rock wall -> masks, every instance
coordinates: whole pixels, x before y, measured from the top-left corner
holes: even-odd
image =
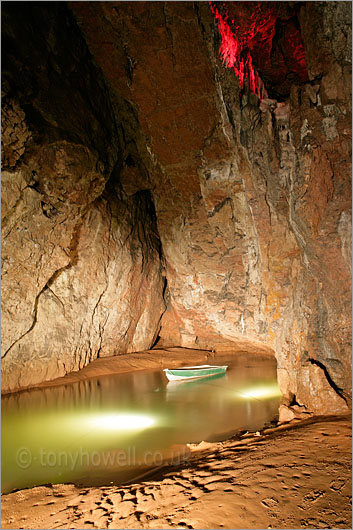
[[[278,379],[287,404],[296,404],[317,413],[345,412],[351,401],[351,183],[350,2],[271,3],[278,19],[271,27],[275,53],[268,50],[264,64],[260,46],[253,48],[254,60],[270,96],[259,101],[221,62],[218,53],[220,37],[210,6],[204,2],[74,2],[69,4],[84,38],[107,83],[106,89],[100,74],[76,76],[59,100],[64,101],[66,121],[57,118],[55,104],[29,104],[30,99],[6,97],[5,132],[5,164],[12,169],[3,175],[9,191],[3,195],[12,220],[23,219],[23,228],[12,232],[24,242],[25,227],[33,223],[50,223],[40,244],[36,239],[44,231],[31,228],[27,243],[13,242],[8,247],[30,249],[9,255],[9,334],[5,371],[12,371],[16,384],[22,384],[15,359],[32,359],[28,348],[38,345],[34,358],[44,358],[39,380],[82,366],[96,355],[147,348],[159,334],[159,345],[225,350],[241,348],[275,353],[278,364]],[[62,72],[93,68],[91,59],[77,62],[78,46],[70,46],[72,67],[49,67],[50,76],[36,72],[36,87],[66,78]],[[288,37],[293,38],[300,51],[301,67],[291,76],[290,66],[279,74],[277,64],[294,53]],[[232,3],[232,14],[246,23],[250,7],[259,3]],[[70,94],[78,79],[100,85],[79,90],[80,100]],[[58,347],[49,357],[43,339],[44,335],[51,344],[53,333]],[[131,312],[142,291],[148,303]],[[85,177],[80,179],[74,165],[85,168]],[[44,38],[47,47],[54,41],[50,32]],[[64,353],[63,341],[75,341]],[[21,87],[20,80],[8,76],[13,85]],[[36,266],[30,265],[37,244]],[[42,253],[44,246],[51,244],[51,251]],[[81,118],[74,120],[66,120],[77,113]],[[28,379],[33,370],[28,360]],[[72,174],[65,188],[69,167]],[[59,191],[51,191],[54,180]],[[91,104],[96,90],[100,96]],[[32,84],[25,81],[22,91]]]
[[[287,100],[281,102],[265,98],[258,107],[255,99],[245,94],[242,98],[240,107],[234,100],[234,91],[227,75],[217,67],[220,90],[232,125],[234,138],[247,150],[246,158],[250,164],[250,178],[244,173],[247,193],[257,231],[261,260],[260,276],[266,300],[261,320],[266,322],[266,340],[270,339],[278,362],[278,379],[283,393],[291,403],[305,406],[317,413],[344,411],[351,401],[351,294],[351,257],[347,251],[351,244],[351,80],[351,13],[349,4],[302,4],[298,13],[307,63],[309,82],[301,85],[292,84]],[[312,32],[314,19],[317,23],[314,36]]]
[[[346,53],[349,49],[350,19],[348,3],[301,3],[292,17],[289,3],[281,20],[282,36],[277,39],[277,50],[281,49],[281,38],[294,32],[304,48],[308,72],[281,88],[283,79],[277,75],[277,88],[271,92],[282,94],[280,100],[266,99],[261,103],[240,85],[233,72],[222,65],[218,56],[219,36],[208,3],[110,2],[97,5],[77,3],[71,5],[91,51],[100,65],[112,91],[128,100],[135,109],[147,142],[148,153],[140,155],[153,161],[150,184],[156,207],[158,228],[166,261],[168,304],[162,319],[159,345],[225,349],[242,347],[274,351],[278,362],[279,383],[288,403],[296,403],[318,413],[344,411],[350,399],[350,215],[350,59]],[[267,62],[265,76],[270,82],[276,68]],[[233,12],[249,8],[247,3],[236,2]],[[260,68],[262,58],[255,57]]]
[[[75,22],[65,4],[44,5],[28,3],[19,10],[9,4],[3,9],[4,53],[3,57],[2,190],[2,390],[7,391],[57,377],[81,368],[96,357],[150,348],[158,334],[160,318],[164,310],[163,294],[164,282],[161,272],[161,251],[152,199],[148,191],[139,191],[128,197],[122,192],[119,176],[129,174],[129,166],[124,162],[128,155],[122,127],[116,119],[102,75],[94,64]]]

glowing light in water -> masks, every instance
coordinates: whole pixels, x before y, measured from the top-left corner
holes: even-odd
[[[100,415],[96,415],[92,417],[88,421],[91,427],[98,429],[105,430],[127,431],[136,430],[140,430],[151,427],[156,424],[156,420],[150,416],[139,414],[102,414]]]
[[[271,398],[278,397],[282,395],[277,385],[272,385],[270,386],[261,386],[250,388],[241,393],[241,397],[248,399],[266,399]]]

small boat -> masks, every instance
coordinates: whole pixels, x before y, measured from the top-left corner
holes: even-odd
[[[201,366],[190,366],[173,369],[164,369],[166,376],[170,381],[200,378],[216,375],[223,374],[227,371],[227,366],[200,365]]]

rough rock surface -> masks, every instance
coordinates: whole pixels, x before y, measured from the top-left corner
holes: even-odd
[[[160,236],[165,257],[169,298],[160,333],[162,344],[206,348],[227,348],[240,341],[263,345],[275,351],[281,388],[289,403],[297,403],[317,412],[344,412],[350,399],[350,218],[350,40],[350,5],[346,3],[302,3],[297,15],[302,31],[309,83],[291,87],[290,97],[285,101],[265,100],[260,103],[249,93],[240,94],[239,81],[221,63],[217,55],[218,43],[217,31],[208,4],[141,2],[135,4],[111,2],[98,5],[75,3],[71,5],[91,50],[114,92],[123,95],[135,108],[144,133],[148,139],[150,156],[155,166],[151,179]]]
[[[5,8],[3,31],[6,47],[3,69],[2,277],[2,390],[6,391],[56,377],[81,368],[95,357],[149,348],[155,340],[164,308],[163,296],[164,280],[161,274],[160,249],[153,203],[149,191],[140,191],[128,198],[120,191],[119,174],[123,166],[124,147],[102,76],[94,65],[76,24],[66,6],[57,4],[53,6],[26,5],[19,14],[13,5]],[[14,44],[13,29],[22,34],[22,39]],[[42,24],[43,20],[51,20],[50,24]],[[26,63],[29,52],[32,58]]]
[[[75,57],[67,52],[63,65],[55,60],[55,32],[46,35],[47,46],[54,48],[48,55],[50,77],[40,70],[35,86],[51,87],[52,100],[63,102],[66,115],[79,112],[71,130],[45,98],[35,98],[36,105],[7,95],[4,159],[8,169],[9,193],[4,196],[12,220],[21,215],[22,204],[31,204],[39,190],[44,195],[42,220],[51,250],[43,256],[44,240],[35,254],[30,250],[42,228],[24,244],[24,228],[36,217],[31,213],[10,248],[26,248],[20,256],[10,250],[9,305],[8,349],[5,368],[18,353],[18,359],[29,358],[28,347],[38,346],[37,358],[47,356],[40,342],[48,325],[61,344],[55,359],[63,355],[63,336],[68,345],[65,363],[70,371],[100,354],[116,351],[150,347],[158,331],[158,321],[164,310],[162,293],[168,306],[162,318],[159,345],[223,350],[240,343],[276,353],[279,380],[287,405],[296,404],[318,413],[346,411],[351,395],[351,185],[350,2],[303,2],[298,5],[295,24],[300,28],[309,82],[291,83],[289,96],[259,102],[253,94],[240,90],[239,80],[222,65],[218,55],[219,35],[208,2],[73,2],[70,6],[90,51],[106,79],[112,105],[104,87],[93,87],[100,75],[74,72]],[[107,249],[101,238],[109,238],[105,214],[112,197],[101,194],[114,166],[118,166],[117,204],[136,204],[141,197],[155,207],[161,250],[148,235],[137,239],[142,255],[148,254],[148,290],[153,302],[134,317],[121,316],[106,322],[106,301],[94,310],[98,297],[113,294],[115,282],[99,269],[96,288],[89,287],[96,264],[87,264],[89,233],[100,234],[91,256],[100,251],[103,270],[114,268],[112,256],[120,245],[112,241]],[[109,309],[121,303],[139,283],[133,273],[122,278],[121,297],[110,297]],[[78,244],[77,234],[82,234],[80,252],[84,258],[65,270]],[[63,167],[84,167],[83,183],[73,168],[66,184]],[[39,188],[23,172],[22,165],[41,176]],[[65,369],[60,363],[38,379],[62,374]],[[250,4],[235,3],[244,22]],[[53,167],[60,176],[52,193],[53,178],[47,177]],[[57,83],[64,79],[70,90],[57,94]],[[37,329],[36,342],[22,336]],[[23,92],[31,83],[14,79]],[[122,222],[127,227],[132,218],[122,212]],[[82,323],[82,340],[72,344]],[[292,31],[282,19],[281,34]],[[68,317],[64,317],[59,299],[64,299]],[[165,266],[166,286],[162,276],[160,255]],[[129,326],[129,345],[121,338]],[[89,60],[80,60],[80,68],[88,68]],[[92,108],[90,95],[100,92]],[[132,256],[129,250],[121,246],[122,256]],[[85,361],[71,361],[70,352]],[[76,96],[77,77],[83,85]],[[54,308],[56,325],[49,323]],[[152,219],[148,233],[156,233]],[[43,319],[41,326],[36,320],[40,311]],[[273,72],[274,64],[266,66],[266,72]],[[12,363],[14,378],[19,364]],[[55,276],[57,270],[65,271],[61,278]],[[114,113],[118,126],[111,124]],[[20,353],[22,340],[27,349]],[[81,277],[81,285],[71,287]],[[77,301],[82,292],[83,306]],[[71,56],[71,66],[64,63]]]

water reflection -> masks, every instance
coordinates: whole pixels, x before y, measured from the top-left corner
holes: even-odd
[[[89,484],[104,484],[126,480],[135,476],[150,466],[160,465],[165,457],[177,464],[179,456],[188,457],[185,444],[206,441],[223,440],[239,430],[257,429],[276,415],[279,402],[275,362],[268,357],[244,355],[218,359],[216,364],[228,364],[228,373],[202,379],[183,382],[168,382],[163,372],[140,372],[105,376],[58,387],[32,390],[2,397],[2,491],[47,483],[70,482]]]

